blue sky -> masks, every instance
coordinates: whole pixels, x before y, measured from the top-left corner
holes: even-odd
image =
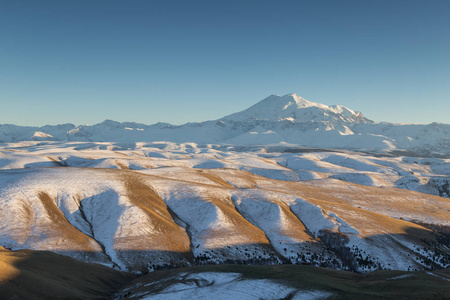
[[[92,124],[108,119],[139,122],[150,124],[160,121],[176,124],[214,119],[242,110],[272,94],[296,93],[309,100],[326,104],[339,104],[364,113],[367,117],[377,121],[419,123],[440,122],[450,124],[450,1],[287,1],[146,1],[142,0],[104,1],[0,1],[0,124],[38,125],[63,123]]]

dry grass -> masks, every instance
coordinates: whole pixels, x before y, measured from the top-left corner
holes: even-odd
[[[96,264],[85,263],[63,256],[49,252],[33,251],[29,250],[9,251],[0,247],[0,299],[109,299],[111,293],[124,284],[133,278],[129,274],[118,271]]]
[[[141,250],[158,250],[179,252],[181,253],[190,251],[190,243],[189,238],[185,230],[174,222],[173,218],[170,213],[166,204],[152,188],[144,183],[139,177],[131,173],[127,173],[122,175],[122,179],[129,200],[133,205],[141,209],[148,217],[150,224],[149,228],[153,228],[151,233],[145,236],[141,236],[134,240],[131,248],[129,243],[122,245],[117,245],[118,248],[128,247],[124,249]]]
[[[303,222],[299,219],[297,217],[290,209],[288,205],[284,203],[278,202],[280,209],[285,218],[287,228],[283,230],[280,230],[280,234],[291,237],[296,240],[304,241],[307,242],[311,242],[315,240],[309,233]]]
[[[227,188],[234,189],[234,186],[233,186],[219,176],[214,174],[211,170],[198,170],[197,172],[212,181],[219,184],[221,186]]]
[[[45,192],[40,192],[38,196],[51,222],[50,227],[45,230],[50,231],[53,236],[58,236],[65,240],[65,243],[58,245],[57,249],[53,250],[63,251],[65,250],[94,251],[101,251],[101,249],[93,239],[77,229],[72,224],[68,222],[64,215],[56,205],[54,200]]]
[[[374,212],[390,210],[398,213],[425,215],[437,220],[447,221],[450,220],[450,202],[446,198],[395,188],[382,188],[365,186],[331,179],[326,180],[292,183],[285,183],[275,182],[278,187],[305,198],[310,199],[325,200],[330,202],[343,203],[356,207],[360,206]]]
[[[207,239],[211,238],[216,239],[220,238],[225,240],[222,247],[226,244],[231,245],[249,244],[270,245],[270,243],[263,231],[251,223],[240,214],[235,208],[235,207],[225,203],[219,198],[208,197],[207,201],[214,204],[226,217],[229,226],[225,228],[212,228],[205,237]],[[227,239],[229,243],[225,243]]]
[[[190,182],[197,186],[211,187],[204,190],[202,197],[207,201],[217,206],[238,229],[238,235],[249,235],[253,243],[265,244],[268,240],[260,229],[251,224],[236,211],[231,200],[219,196],[215,189],[235,189],[228,182],[233,181],[230,177],[239,176],[242,180],[256,183],[261,189],[295,195],[323,208],[324,210],[336,213],[350,225],[358,230],[362,238],[384,234],[393,234],[407,236],[411,241],[421,244],[421,240],[434,240],[431,231],[421,226],[385,215],[377,211],[379,207],[401,213],[417,213],[434,218],[450,219],[450,214],[443,215],[443,210],[432,206],[437,203],[445,207],[450,205],[447,199],[415,192],[391,188],[380,188],[370,187],[349,183],[342,183],[336,180],[329,180],[298,182],[291,182],[272,180],[252,174],[248,172],[235,170],[231,173],[226,170],[208,170],[195,171],[201,175],[216,183],[220,184],[221,188],[201,183]],[[290,224],[295,224],[289,232],[283,232],[283,234],[305,240],[312,240],[303,225],[289,209],[285,203],[277,203]],[[218,235],[219,232],[210,231],[210,235]],[[181,182],[189,182],[185,180],[177,180]],[[176,180],[171,178],[165,180]]]
[[[115,163],[120,169],[129,170],[129,166],[122,162],[117,160],[115,160]]]

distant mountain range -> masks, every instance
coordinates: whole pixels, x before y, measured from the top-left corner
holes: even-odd
[[[180,143],[191,142],[202,144],[263,145],[270,144],[357,150],[369,150],[382,152],[399,150],[413,151],[420,154],[435,155],[450,154],[450,125],[438,123],[423,125],[380,123],[365,118],[363,114],[339,105],[329,106],[308,101],[294,94],[289,94],[284,96],[272,95],[243,111],[226,116],[218,120],[186,124],[177,126],[166,123],[158,123],[151,125],[128,122],[123,123],[107,120],[95,125],[81,125],[65,124],[53,126],[32,127],[11,125],[0,125],[0,142],[37,141],[81,141],[130,143],[160,141],[167,141]]]

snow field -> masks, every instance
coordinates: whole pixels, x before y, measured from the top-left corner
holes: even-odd
[[[0,212],[3,222],[0,226],[0,245],[13,249],[27,248],[56,251],[88,261],[95,261],[121,269],[138,271],[144,268],[153,269],[175,261],[181,265],[230,262],[279,263],[283,261],[319,264],[337,259],[336,254],[322,240],[323,234],[348,236],[345,246],[364,259],[369,256],[383,267],[405,269],[423,267],[422,257],[433,257],[419,249],[426,247],[420,239],[433,239],[427,230],[407,221],[412,220],[433,224],[449,224],[449,201],[445,198],[409,191],[413,189],[439,194],[446,185],[445,171],[449,164],[443,159],[381,158],[359,153],[322,151],[301,153],[271,152],[259,147],[239,149],[214,145],[178,144],[168,142],[116,144],[112,143],[93,143],[28,142],[7,145],[0,149],[1,160],[0,183]],[[360,271],[369,270],[370,266],[361,266]]]

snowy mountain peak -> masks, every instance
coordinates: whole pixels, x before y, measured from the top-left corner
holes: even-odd
[[[284,100],[285,101],[289,101],[289,103],[287,104],[293,103],[290,105],[296,104],[297,108],[303,108],[316,106],[317,107],[325,107],[325,105],[320,104],[309,101],[299,96],[295,93],[290,93],[280,98]]]
[[[282,96],[276,95],[272,95],[266,98],[245,110],[222,118],[222,120],[245,122],[254,120],[275,121],[308,122],[314,121],[318,122],[349,123],[374,123],[370,120],[365,118],[360,112],[356,112],[343,106],[337,105],[329,106],[322,104],[309,101],[301,97],[294,93]]]

